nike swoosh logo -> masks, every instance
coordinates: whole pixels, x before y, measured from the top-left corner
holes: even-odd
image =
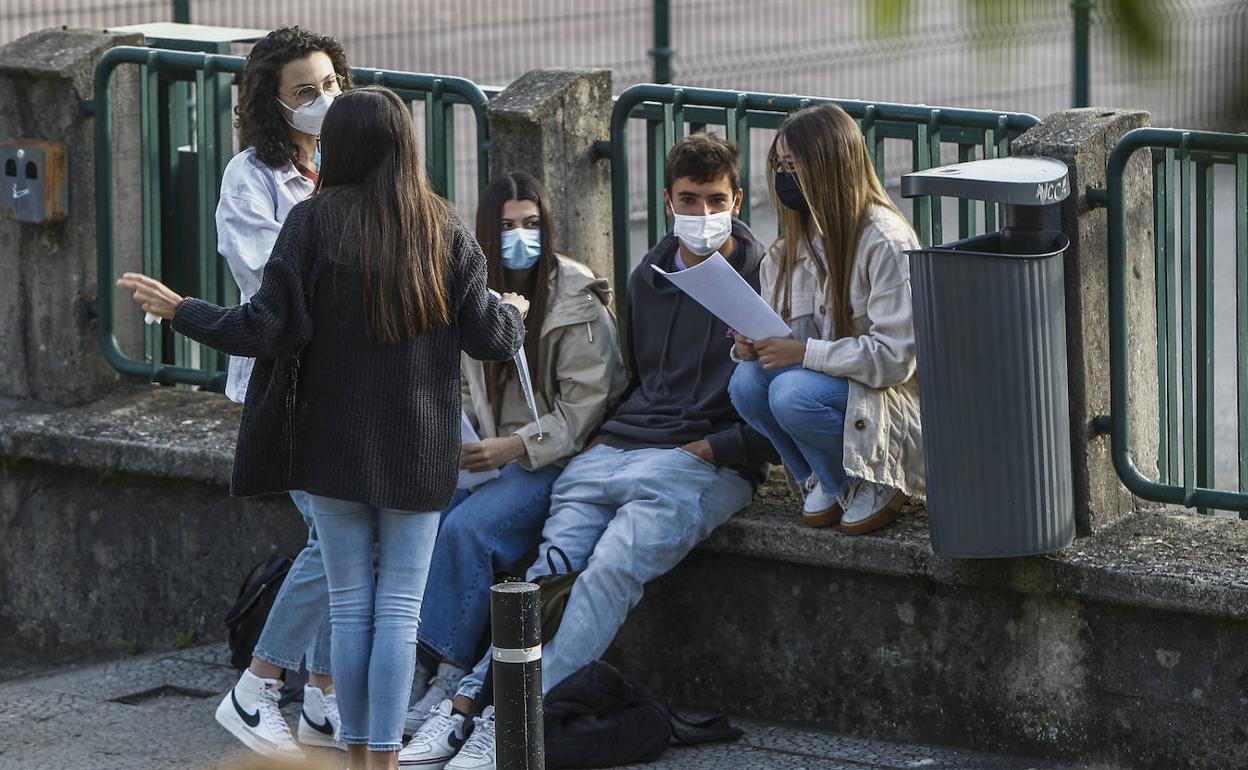
[[[245,710],[241,706],[237,700],[235,692],[232,688],[231,695],[232,704],[237,713],[249,727],[254,728],[258,726],[260,722],[260,715],[258,709],[254,714],[250,714]]]
[[[458,730],[453,730],[451,734],[449,735],[447,740],[449,748],[458,751],[466,741],[466,737],[458,735]]]
[[[30,189],[18,190],[14,184],[13,189],[13,196],[15,199],[23,197],[30,193]]]
[[[319,733],[329,736],[333,736],[334,730],[331,724],[326,719],[323,724],[318,724],[310,719],[305,709],[301,709],[302,716],[303,720]]]

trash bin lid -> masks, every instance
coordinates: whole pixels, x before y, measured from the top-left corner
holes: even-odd
[[[1069,195],[1069,178],[1066,164],[1055,159],[1042,157],[1010,157],[971,161],[909,173],[902,176],[901,193],[903,197],[935,195],[1009,204],[1039,206],[1059,203]]]

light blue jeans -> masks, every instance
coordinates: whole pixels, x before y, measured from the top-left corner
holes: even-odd
[[[476,662],[488,633],[490,618],[490,591],[496,571],[516,563],[540,543],[542,527],[550,507],[551,488],[562,469],[552,465],[531,472],[512,461],[501,468],[499,477],[484,483],[471,492],[458,491],[442,518],[425,591],[419,637],[424,646],[464,669]]]
[[[274,602],[252,655],[285,670],[297,671],[306,654],[307,670],[322,675],[330,675],[330,629],[328,595],[320,544],[310,510],[310,497],[305,491],[291,490],[290,496],[308,527],[308,538],[305,546],[293,561]]]
[[[377,508],[370,505],[311,495],[313,517],[320,535],[328,585],[332,638],[332,663],[342,728],[342,740],[349,744],[367,744],[370,751],[399,751],[414,670],[419,612],[438,526],[439,512],[418,513]],[[373,542],[377,541],[377,563],[374,575]]]
[[[827,494],[836,495],[847,481],[843,457],[844,434],[849,385],[847,380],[796,366],[781,370],[765,371],[757,360],[740,362],[729,384],[730,398],[739,415],[771,441],[786,466],[800,483],[815,473]]]
[[[573,585],[557,634],[543,650],[543,693],[604,653],[631,610],[640,600],[646,583],[670,571],[702,540],[751,500],[753,486],[735,471],[714,466],[684,450],[647,448],[624,451],[601,444],[573,459],[553,486],[550,514],[545,524],[538,558],[526,576],[531,580],[548,573],[547,550],[555,545],[567,554],[573,570],[584,570]]]

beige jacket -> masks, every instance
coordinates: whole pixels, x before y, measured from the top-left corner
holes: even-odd
[[[537,423],[531,422],[513,433],[522,437],[527,452],[518,462],[531,471],[555,463],[564,464],[580,450],[599,427],[609,406],[613,405],[627,385],[627,375],[620,351],[615,322],[609,307],[611,290],[606,279],[596,278],[587,267],[567,257],[557,256],[558,271],[553,276],[547,313],[540,332],[543,388],[535,394],[543,435],[539,440]],[[499,437],[495,414],[488,402],[483,363],[461,356],[462,405],[481,438]],[[504,398],[520,398],[517,387],[504,390]]]
[[[887,209],[875,206],[859,238],[850,287],[850,297],[855,336],[833,339],[833,314],[826,305],[825,274],[806,245],[794,272],[788,319],[800,338],[804,329],[813,336],[807,342],[804,367],[848,380],[850,385],[844,436],[844,467],[847,474],[897,488],[911,496],[923,496],[924,474],[909,261],[904,251],[920,246],[906,222]],[[774,301],[782,239],[773,246],[760,271],[761,294],[769,303]],[[777,311],[785,315],[783,289],[775,301]]]

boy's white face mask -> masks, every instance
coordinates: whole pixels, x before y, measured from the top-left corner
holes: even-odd
[[[675,214],[673,232],[689,251],[698,256],[706,256],[718,250],[727,240],[731,234],[732,220],[732,210],[720,212],[704,216]]]

